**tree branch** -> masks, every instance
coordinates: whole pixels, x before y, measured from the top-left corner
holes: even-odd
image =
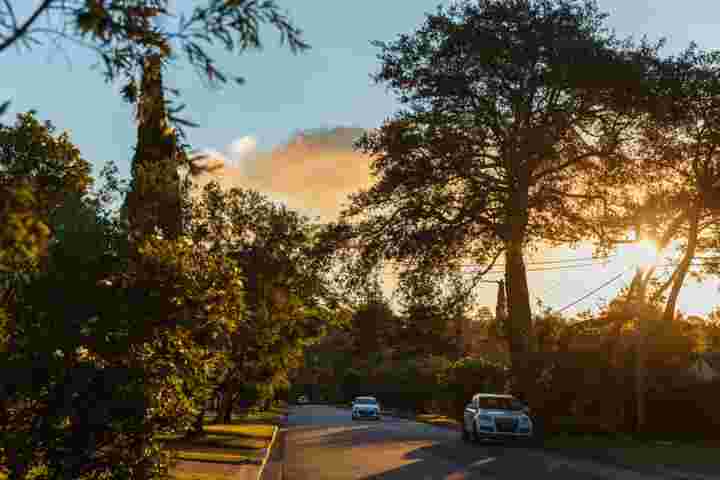
[[[549,168],[539,173],[531,178],[531,183],[537,183],[541,179],[546,176],[563,171],[565,169],[573,165],[593,156],[598,156],[602,153],[595,151],[587,152],[572,159],[562,163],[554,168]]]
[[[48,9],[54,0],[43,0],[43,1],[32,14],[19,28],[15,28],[13,33],[6,39],[0,43],[0,52],[3,51],[15,42],[26,33],[31,25],[36,21],[38,17]]]
[[[14,12],[12,5],[9,0],[3,0],[7,10],[12,22],[13,30],[17,30],[17,18]]]

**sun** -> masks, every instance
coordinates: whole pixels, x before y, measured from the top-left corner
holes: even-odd
[[[660,255],[657,246],[653,241],[646,239],[642,239],[642,240],[628,244],[622,246],[618,254],[623,257],[624,262],[630,266],[641,268],[646,268],[655,265],[659,259]]]

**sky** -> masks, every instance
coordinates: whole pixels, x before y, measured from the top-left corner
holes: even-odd
[[[330,220],[339,210],[347,194],[369,184],[367,159],[348,148],[348,128],[326,135],[310,135],[311,142],[296,141],[296,132],[310,129],[342,127],[375,128],[398,109],[398,102],[381,86],[373,85],[369,75],[378,70],[377,49],[369,43],[374,40],[389,41],[420,26],[425,13],[446,2],[439,0],[308,0],[301,2],[279,0],[311,46],[311,51],[295,56],[279,44],[279,38],[273,30],[262,30],[264,50],[236,56],[220,52],[218,56],[226,70],[246,78],[246,84],[209,90],[188,65],[175,66],[165,75],[169,85],[180,88],[187,115],[201,126],[188,130],[188,141],[195,149],[211,153],[214,160],[226,164],[218,178],[223,184],[253,187],[306,212]],[[0,100],[12,99],[11,111],[1,121],[8,122],[13,113],[36,109],[40,118],[51,120],[59,129],[69,131],[71,138],[97,170],[106,160],[114,160],[127,177],[135,138],[132,108],[120,99],[118,86],[105,83],[99,71],[92,69],[95,60],[90,52],[68,44],[62,52],[50,47],[36,47],[31,51],[1,53]],[[568,315],[603,303],[631,280],[627,252],[620,252],[603,266],[569,261],[591,257],[592,247],[586,244],[576,250],[560,249],[546,250],[531,258],[528,272],[533,303],[540,297],[547,306],[558,310],[580,299],[625,270],[623,276],[564,311]],[[667,52],[676,52],[694,41],[704,48],[720,48],[716,19],[720,16],[720,3],[715,0],[599,0],[600,8],[610,14],[608,24],[622,36],[647,34],[650,39],[667,38]],[[704,314],[720,303],[717,281],[700,283],[688,282],[680,298],[679,309],[690,314]],[[481,303],[494,307],[496,288],[488,283],[481,296]],[[193,0],[174,0],[179,9],[186,9]],[[17,0],[27,9],[38,0]],[[548,269],[559,260],[566,269]]]

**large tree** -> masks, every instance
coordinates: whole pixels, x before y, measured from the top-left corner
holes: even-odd
[[[360,149],[374,156],[373,171],[378,182],[355,196],[344,216],[359,223],[357,229],[367,262],[387,258],[408,262],[410,268],[442,273],[468,262],[489,264],[504,254],[509,313],[510,343],[516,374],[530,374],[523,360],[532,349],[531,314],[523,251],[541,241],[557,242],[576,241],[595,228],[582,214],[603,208],[600,185],[576,181],[581,172],[602,172],[620,158],[618,147],[630,122],[623,117],[641,97],[643,67],[654,49],[646,45],[637,48],[616,39],[604,28],[604,16],[593,1],[553,0],[480,0],[437,9],[413,35],[402,35],[392,43],[379,42],[381,67],[374,79],[396,93],[405,108],[359,142]]]
[[[244,284],[247,319],[232,337],[228,362],[231,368],[217,379],[217,392],[223,397],[218,419],[229,421],[235,402],[243,392],[243,386],[287,381],[287,373],[299,365],[304,347],[322,335],[327,325],[333,323],[339,310],[339,300],[327,283],[328,264],[318,245],[314,227],[306,217],[277,204],[255,191],[238,189],[224,191],[215,183],[210,183],[201,192],[194,206],[193,222],[188,226],[195,242],[205,244],[212,251],[221,253],[236,263],[242,270],[245,280]]]
[[[717,272],[716,262],[698,262],[698,257],[703,253],[716,257],[718,245],[717,225],[720,213],[720,125],[717,118],[720,111],[720,77],[718,71],[720,52],[705,52],[692,45],[687,50],[663,62],[659,103],[663,107],[648,117],[640,129],[639,142],[642,147],[637,163],[644,172],[636,177],[641,180],[638,189],[644,197],[641,208],[634,211],[635,228],[656,241],[660,251],[678,260],[669,277],[654,291],[654,298],[658,299],[667,292],[663,316],[667,322],[676,318],[676,307],[681,289],[693,266],[706,266],[706,271]]]
[[[179,171],[188,161],[182,146],[178,144],[178,135],[169,123],[165,92],[162,73],[164,60],[160,54],[147,56],[144,63],[140,94],[137,100],[137,142],[132,163],[132,178],[125,205],[129,226],[135,238],[139,239],[146,235],[154,234],[157,228],[165,238],[176,239],[182,232],[182,191]]]

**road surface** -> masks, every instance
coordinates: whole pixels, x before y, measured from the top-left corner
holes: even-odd
[[[351,421],[350,410],[318,405],[305,405],[290,408],[284,445],[284,480],[452,480],[473,479],[634,480],[664,480],[668,477],[640,473],[586,461],[570,460],[535,449],[514,445],[490,444],[468,444],[463,442],[455,431],[395,418],[384,418],[380,421]]]

